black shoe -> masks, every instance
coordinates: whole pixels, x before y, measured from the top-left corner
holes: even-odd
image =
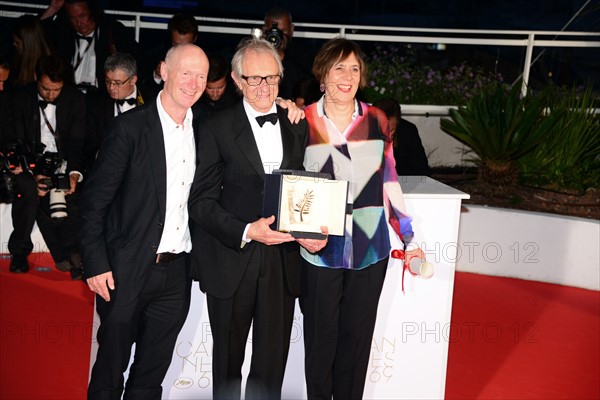
[[[83,271],[82,268],[74,268],[69,271],[70,272],[71,280],[82,280],[83,275]]]
[[[79,268],[79,269],[83,268],[82,258],[81,258],[80,254],[76,252],[77,253],[73,253],[70,257],[71,264],[73,265],[73,268]]]
[[[68,259],[67,259],[57,262],[56,263],[56,267],[59,271],[63,272],[67,272],[71,271],[74,267],[70,260]]]
[[[29,270],[29,265],[26,257],[17,257],[13,256],[9,267],[9,271],[15,273],[27,273]]]

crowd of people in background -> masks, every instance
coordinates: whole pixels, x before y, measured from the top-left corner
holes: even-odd
[[[407,244],[413,235],[400,192],[390,188],[397,175],[429,175],[427,160],[416,127],[401,117],[399,104],[392,98],[370,106],[356,97],[366,78],[366,63],[358,45],[343,38],[330,41],[318,52],[311,72],[288,53],[295,30],[290,12],[277,7],[264,15],[263,38],[245,38],[232,55],[205,52],[197,21],[191,14],[175,14],[169,21],[164,43],[145,47],[134,40],[132,31],[104,13],[94,0],[53,0],[40,15],[23,15],[13,21],[11,55],[0,55],[0,153],[9,160],[16,195],[12,202],[13,229],[7,246],[11,256],[10,273],[26,273],[30,269],[27,258],[33,248],[31,233],[36,221],[58,270],[69,273],[72,280],[85,279],[98,296],[100,354],[90,383],[90,398],[115,398],[125,389],[122,374],[134,342],[139,343],[126,394],[160,399],[160,382],[168,366],[174,342],[189,308],[189,283],[181,277],[193,275],[207,294],[215,345],[213,368],[215,398],[240,398],[242,353],[250,325],[276,321],[281,330],[264,336],[256,328],[253,360],[245,398],[280,398],[295,299],[300,296],[306,323],[306,373],[309,398],[361,398],[363,390],[371,338],[389,251],[388,230],[374,228],[391,215],[396,234]],[[318,163],[324,171],[361,187],[364,174],[368,173],[373,184],[351,194],[355,206],[345,236],[319,240],[295,239],[290,235],[270,230],[271,218],[258,218],[262,196],[261,178],[267,172],[246,161],[246,157],[296,170]],[[144,272],[130,266],[142,244],[152,250],[152,265],[175,264],[165,277],[158,272],[148,279],[153,288],[139,288]],[[150,297],[162,298],[163,279],[180,295],[167,314],[178,317],[168,324],[148,316]],[[155,153],[149,139],[163,130],[167,155]],[[185,228],[157,216],[165,209],[160,196],[168,198],[167,217],[178,212]],[[167,187],[160,187],[153,198],[153,180],[142,175],[166,176]],[[323,161],[323,148],[343,166],[341,171]],[[250,134],[243,155],[233,134]],[[205,251],[196,263],[180,257],[191,250]],[[158,234],[168,227],[179,238],[173,244]],[[304,281],[316,283],[305,293],[300,289],[301,271],[308,271]],[[260,136],[262,130],[280,132],[283,142]],[[377,158],[376,168],[367,172],[359,160]],[[188,132],[187,141],[174,145],[170,135]],[[378,144],[363,154],[365,137],[374,138]],[[214,264],[228,265],[234,272],[214,272]],[[200,227],[189,239],[188,218]],[[127,232],[132,243],[119,243],[121,232]],[[174,165],[171,156],[181,157],[187,165]],[[190,213],[175,210],[172,201],[177,202]],[[254,122],[265,113],[276,119]],[[252,309],[239,308],[247,300],[256,306]],[[115,291],[115,281],[131,292]],[[125,249],[126,260],[119,257],[120,245]],[[175,188],[173,173],[184,187]],[[361,282],[364,275],[371,276],[368,286]],[[152,346],[164,348],[159,355]],[[155,342],[156,333],[165,337]]]

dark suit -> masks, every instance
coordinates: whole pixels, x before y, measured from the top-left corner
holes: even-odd
[[[40,198],[39,202],[33,178],[28,174],[20,174],[18,184],[22,197],[13,204],[13,224],[15,228],[9,242],[9,251],[14,255],[27,255],[33,248],[30,237],[34,221],[37,220],[40,230],[55,261],[59,262],[69,258],[72,253],[78,253],[77,235],[78,213],[77,206],[79,193],[66,196],[68,216],[64,221],[57,223],[50,218],[50,212],[48,203],[49,195]],[[72,171],[82,171],[82,148],[85,132],[86,110],[84,96],[72,86],[64,85],[60,95],[56,101],[56,117],[55,136],[60,156],[67,161],[67,174]],[[14,93],[12,104],[14,112],[14,132],[11,141],[22,140],[34,151],[41,142],[41,132],[40,125],[43,121],[40,115],[37,87],[35,82]]]
[[[253,357],[246,390],[246,398],[279,398],[287,358],[295,298],[300,294],[300,275],[302,263],[297,242],[293,242],[269,247],[253,240],[241,248],[243,232],[247,224],[261,218],[265,173],[250,123],[241,101],[235,107],[217,113],[199,129],[198,158],[199,162],[190,197],[190,216],[196,225],[192,225],[193,252],[192,275],[199,280],[202,291],[207,293],[209,313],[214,342],[213,365],[213,394],[215,398],[240,397],[241,369],[250,323],[253,322]],[[285,110],[278,108],[283,150],[282,169],[303,169],[303,161],[307,138],[307,126],[304,120],[295,126],[290,123]],[[269,283],[262,282],[263,277],[268,277]]]
[[[155,264],[166,216],[167,166],[165,156],[163,132],[155,100],[121,115],[112,121],[82,196],[82,224],[80,232],[85,279],[112,271],[116,286],[108,303],[97,295],[96,306],[101,322],[97,335],[99,347],[88,391],[89,399],[108,399],[119,398],[123,390],[123,373],[128,366],[132,343],[136,343],[135,363],[131,367],[124,398],[160,399],[162,391],[161,384],[170,364],[176,339],[187,315],[190,299],[189,261],[187,255],[167,264]]]
[[[399,119],[395,133],[394,157],[396,162],[396,171],[399,176],[414,175],[430,175],[430,171],[426,154],[421,141],[416,125],[404,119]]]
[[[143,50],[140,44],[135,41],[133,30],[126,27],[120,22],[105,16],[103,21],[97,22],[96,34],[96,38],[94,42],[94,49],[96,57],[96,77],[100,86],[104,81],[104,63],[109,55],[119,52],[131,54],[135,59],[141,73],[144,72],[145,58]],[[77,49],[76,44],[79,39],[77,39],[77,33],[73,30],[68,21],[61,21],[60,18],[54,22],[47,19],[42,21],[43,25],[49,32],[55,47],[60,55],[69,63],[71,63]],[[80,45],[85,45],[86,42],[81,41]]]
[[[83,149],[85,158],[84,162],[86,171],[90,171],[97,153],[104,138],[110,122],[115,117],[114,113],[115,102],[105,90],[98,90],[86,94],[87,112],[87,127],[85,141]],[[147,102],[154,102],[158,93],[136,85],[137,89],[137,106],[143,105]]]

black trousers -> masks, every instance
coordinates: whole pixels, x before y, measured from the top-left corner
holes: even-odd
[[[320,267],[307,263],[303,273],[303,291],[300,302],[304,318],[305,370],[308,399],[336,399],[343,400],[362,399],[378,305],[387,269],[388,258],[386,258],[362,270],[335,269]]]
[[[125,384],[123,374],[127,368],[133,343],[136,343],[135,358],[130,370],[123,399],[161,400],[162,383],[170,365],[177,337],[186,319],[190,303],[191,281],[189,277],[189,257],[185,256],[168,263],[148,265],[147,277],[138,296],[130,304],[117,304],[106,302],[100,297],[96,295],[96,305],[101,323],[97,336],[99,346],[88,390],[88,400],[120,400]],[[118,280],[116,290],[119,291]]]
[[[26,257],[31,253],[33,246],[31,235],[36,219],[37,211],[39,202],[37,194],[36,184],[32,175],[28,173],[21,173],[14,176],[16,185],[16,189],[19,195],[12,203],[11,213],[13,229],[8,242],[8,250],[13,257]]]
[[[33,249],[34,245],[31,240],[31,235],[34,224],[37,220],[40,231],[53,258],[57,262],[67,259],[74,253],[79,251],[77,232],[79,221],[78,205],[79,197],[78,191],[65,197],[66,201],[68,217],[60,220],[52,220],[49,204],[50,193],[43,197],[37,196],[37,186],[32,175],[28,173],[22,173],[15,176],[17,189],[19,196],[12,204],[11,216],[13,221],[13,231],[9,239],[8,250],[15,257],[26,257]]]
[[[251,258],[239,287],[233,297],[228,299],[220,299],[207,294],[207,302],[214,343],[213,348],[213,399],[240,399],[242,378],[241,371],[250,328],[252,323],[252,354],[250,370],[247,380],[245,394],[245,399],[280,399],[285,368],[287,361],[294,309],[295,298],[289,295],[284,280],[280,249],[276,246],[267,246],[254,242]]]
[[[55,262],[59,262],[70,258],[73,253],[79,253],[78,229],[80,224],[79,215],[79,187],[76,192],[70,195],[65,196],[68,217],[61,219],[52,219],[50,207],[50,193],[39,199],[39,205],[36,220],[48,248]]]

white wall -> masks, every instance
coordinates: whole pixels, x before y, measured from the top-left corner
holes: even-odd
[[[11,204],[0,203],[0,253],[9,253],[8,248],[8,242],[13,229],[11,213],[12,208]],[[36,223],[34,226],[31,236],[34,248],[33,247],[33,252],[48,252],[48,249]]]
[[[471,272],[489,275],[513,277],[578,287],[594,290],[600,290],[600,221],[541,213],[528,212],[469,205],[464,207],[461,213],[456,264],[457,271]]]

